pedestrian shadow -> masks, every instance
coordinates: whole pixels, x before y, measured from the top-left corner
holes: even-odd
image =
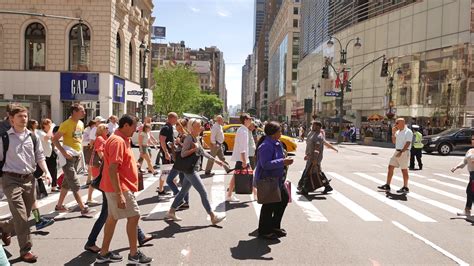
[[[386,192],[386,197],[392,200],[405,201],[407,201],[407,195],[405,194],[394,194],[390,192]]]
[[[174,235],[180,233],[185,233],[197,230],[199,230],[211,227],[217,227],[212,225],[200,226],[182,226],[179,224],[173,221],[164,221],[169,225],[163,229],[159,231],[149,232],[153,235],[154,239],[169,238],[174,238]]]
[[[253,202],[252,201],[238,202],[231,203],[226,201],[227,202],[222,202],[215,208],[217,209],[221,208],[224,206],[225,206],[225,210],[228,211],[235,209],[239,209],[249,207],[249,203]]]
[[[281,242],[279,239],[269,240],[256,237],[249,240],[240,240],[236,247],[231,247],[230,250],[232,258],[239,260],[263,260],[268,261],[273,260],[273,257],[264,257],[271,252],[270,244],[271,245],[277,244]],[[253,236],[258,235],[257,230],[256,230],[248,235]]]
[[[139,206],[151,204],[156,204],[160,202],[161,201],[158,197],[152,196],[154,197],[145,198],[138,201],[137,202],[137,203]]]
[[[76,266],[89,265],[93,265],[95,262],[97,256],[98,255],[87,251],[83,251],[82,253],[78,255],[74,258],[68,262],[67,262],[63,265],[68,266]],[[95,264],[98,265],[109,265],[107,264]]]
[[[311,201],[316,200],[326,200],[328,199],[324,196],[321,195],[325,195],[327,194],[317,193],[315,194],[309,194],[305,196],[304,195],[300,195],[300,199],[301,197],[305,197],[307,200]]]
[[[469,223],[471,223],[472,226],[474,226],[474,216],[470,216],[468,217],[451,217],[450,220],[464,220]]]

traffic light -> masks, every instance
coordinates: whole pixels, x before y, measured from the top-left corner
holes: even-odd
[[[329,68],[328,66],[324,66],[322,69],[322,78],[324,79],[328,79],[329,77]]]
[[[382,63],[381,73],[380,76],[383,77],[387,77],[388,75],[388,62],[384,59]]]
[[[351,81],[347,81],[346,84],[345,88],[346,86],[346,92],[351,92],[352,90],[352,82]]]

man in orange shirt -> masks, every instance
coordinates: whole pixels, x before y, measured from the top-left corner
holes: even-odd
[[[130,247],[130,253],[128,256],[129,263],[136,264],[149,263],[154,260],[146,256],[137,249],[137,228],[140,215],[139,208],[134,193],[138,191],[138,171],[136,163],[131,147],[130,138],[136,130],[137,124],[136,118],[126,114],[119,121],[119,128],[109,138],[106,142],[103,153],[104,165],[103,173],[100,188],[105,194],[108,202],[108,216],[105,224],[103,244],[101,250],[96,259],[96,263],[103,263],[118,262],[122,260],[121,256],[117,254],[109,252],[110,245],[114,232],[116,224],[119,219],[127,218],[127,224],[126,229]]]

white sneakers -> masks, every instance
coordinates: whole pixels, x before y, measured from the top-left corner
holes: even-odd
[[[231,202],[240,202],[240,200],[233,195],[229,196],[231,197],[227,196],[226,197],[226,201]]]
[[[211,222],[214,226],[215,225],[219,223],[225,219],[226,217],[225,215],[219,216],[221,215],[215,215],[213,220],[211,217]]]
[[[177,216],[176,215],[175,213],[171,214],[170,212],[167,212],[165,216],[166,221],[167,220],[178,221],[182,221],[182,218],[181,218]]]

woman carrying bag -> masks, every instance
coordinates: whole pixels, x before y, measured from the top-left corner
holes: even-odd
[[[260,138],[257,147],[257,163],[255,173],[255,177],[257,185],[258,202],[262,204],[260,215],[258,231],[259,236],[268,239],[277,239],[275,238],[286,236],[286,231],[281,228],[281,222],[284,212],[289,200],[288,192],[285,186],[285,167],[293,164],[293,159],[285,157],[281,142],[278,140],[281,136],[281,127],[279,123],[272,121],[265,125],[264,131],[266,136]]]

